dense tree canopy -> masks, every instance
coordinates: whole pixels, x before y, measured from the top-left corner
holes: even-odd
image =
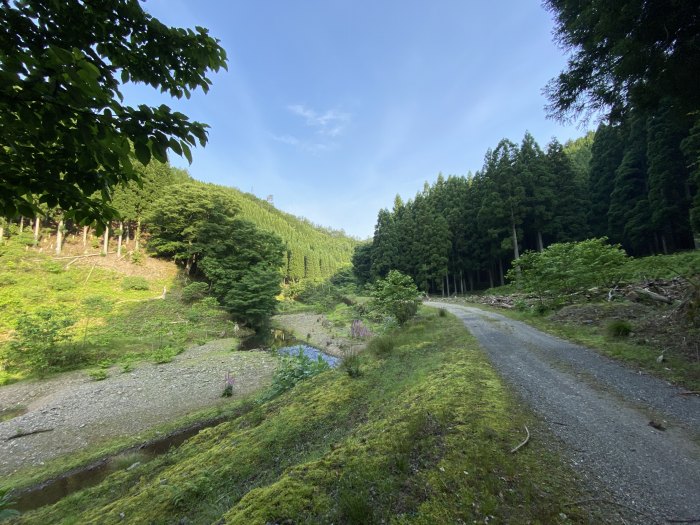
[[[594,237],[608,237],[633,255],[664,253],[693,248],[693,239],[690,226],[691,196],[698,185],[693,179],[700,173],[700,126],[688,136],[689,119],[681,117],[670,108],[662,108],[659,112],[648,116],[636,113],[621,125],[600,125],[597,133],[562,145],[554,138],[543,151],[530,134],[526,133],[520,145],[505,139],[486,153],[483,168],[475,174],[464,177],[442,175],[407,202],[396,199],[392,210],[384,209],[379,212],[372,244],[358,246],[353,259],[356,276],[363,282],[385,277],[393,269],[411,276],[420,289],[434,293],[451,294],[504,283],[506,269],[525,251],[542,251],[554,243],[569,243]],[[683,158],[689,159],[690,169],[684,165]]]
[[[546,89],[550,102],[549,111],[557,118],[564,119],[595,112],[607,113],[616,120],[632,108],[656,110],[662,97],[670,97],[686,114],[700,109],[700,45],[700,7],[696,0],[624,0],[613,2],[606,0],[545,0],[544,4],[554,15],[556,23],[556,37],[563,48],[570,52],[567,69],[549,83]]]
[[[145,165],[153,158],[165,163],[168,149],[191,159],[190,147],[207,141],[206,125],[193,121],[164,105],[157,107],[124,105],[119,83],[133,82],[144,83],[179,98],[198,88],[207,91],[211,82],[206,74],[226,66],[226,53],[204,28],[184,29],[167,27],[145,12],[138,0],[115,0],[108,2],[25,0],[6,0],[0,6],[0,216],[35,215],[38,203],[60,208],[77,222],[86,223],[96,219],[116,217],[116,212],[108,203],[111,191],[118,183],[140,179],[139,171],[133,168],[131,154]]]

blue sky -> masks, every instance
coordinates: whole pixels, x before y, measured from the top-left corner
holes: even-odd
[[[434,181],[438,173],[461,175],[481,169],[485,152],[503,137],[519,142],[528,129],[543,147],[553,136],[563,141],[583,135],[585,130],[546,119],[541,88],[565,66],[565,56],[552,41],[552,19],[537,0],[505,0],[490,2],[471,0],[296,0],[147,0],[143,7],[166,24],[183,27],[204,26],[219,40],[229,55],[229,70],[213,75],[213,87],[207,95],[199,92],[189,100],[176,101],[142,86],[126,87],[127,102],[165,103],[211,126],[208,146],[194,150],[194,162],[188,169],[196,179],[239,188],[263,198],[272,195],[277,208],[362,238],[371,236],[379,208],[391,206],[397,193],[407,200],[423,187],[423,181]],[[187,163],[173,155],[172,164],[187,167]]]

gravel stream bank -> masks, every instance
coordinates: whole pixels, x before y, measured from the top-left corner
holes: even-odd
[[[696,396],[680,396],[681,390],[659,379],[633,371],[591,350],[545,334],[523,323],[476,308],[428,301],[425,305],[444,308],[458,317],[477,339],[501,374],[546,422],[552,432],[562,441],[574,468],[584,476],[609,489],[618,505],[633,510],[636,523],[665,523],[669,520],[700,520],[700,447],[697,443],[700,432],[700,399]],[[658,430],[649,425],[651,421],[662,424],[665,430]]]
[[[234,395],[249,393],[269,380],[276,365],[276,358],[264,352],[254,351],[247,352],[231,351],[236,340],[221,339],[190,349],[174,358],[172,362],[164,364],[140,363],[131,372],[123,373],[119,367],[111,368],[107,380],[92,381],[84,371],[66,373],[45,380],[31,381],[0,387],[0,411],[24,409],[26,413],[0,423],[0,477],[26,467],[42,465],[50,459],[119,437],[137,437],[141,433],[193,412],[231,401],[222,397],[225,372],[230,371],[234,379]],[[51,429],[51,430],[12,439],[17,434]]]

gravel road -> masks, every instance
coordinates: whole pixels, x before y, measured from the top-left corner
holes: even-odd
[[[542,418],[551,430],[564,444],[564,449],[574,468],[595,485],[601,485],[608,490],[616,504],[629,510],[633,521],[639,523],[665,523],[676,519],[700,524],[700,397],[677,395],[682,391],[666,382],[632,370],[587,348],[569,343],[501,315],[474,308],[428,301],[427,306],[441,307],[457,316],[477,339],[501,375]],[[665,430],[658,430],[649,425],[650,421],[662,424]]]
[[[79,451],[89,446],[118,437],[138,437],[140,433],[196,411],[230,401],[222,397],[225,373],[230,371],[234,379],[234,395],[244,394],[255,389],[269,380],[276,366],[276,359],[268,353],[258,351],[242,352],[230,351],[236,340],[222,338],[188,350],[165,364],[139,363],[131,372],[123,373],[118,366],[109,371],[109,377],[102,381],[92,381],[84,371],[61,374],[46,380],[22,382],[0,387],[0,410],[22,409],[26,413],[0,423],[0,477],[26,467],[41,465],[55,457]],[[51,429],[50,430],[12,439],[17,434]]]

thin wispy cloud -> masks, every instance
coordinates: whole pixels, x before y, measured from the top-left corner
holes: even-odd
[[[318,153],[330,149],[334,144],[303,140],[297,137],[290,135],[280,135],[270,134],[270,136],[274,141],[301,149],[302,150],[312,153]]]
[[[302,118],[307,126],[314,128],[317,134],[330,137],[335,137],[340,135],[344,130],[351,118],[350,114],[335,109],[331,109],[324,112],[319,112],[302,104],[287,105],[287,109],[293,114]]]

